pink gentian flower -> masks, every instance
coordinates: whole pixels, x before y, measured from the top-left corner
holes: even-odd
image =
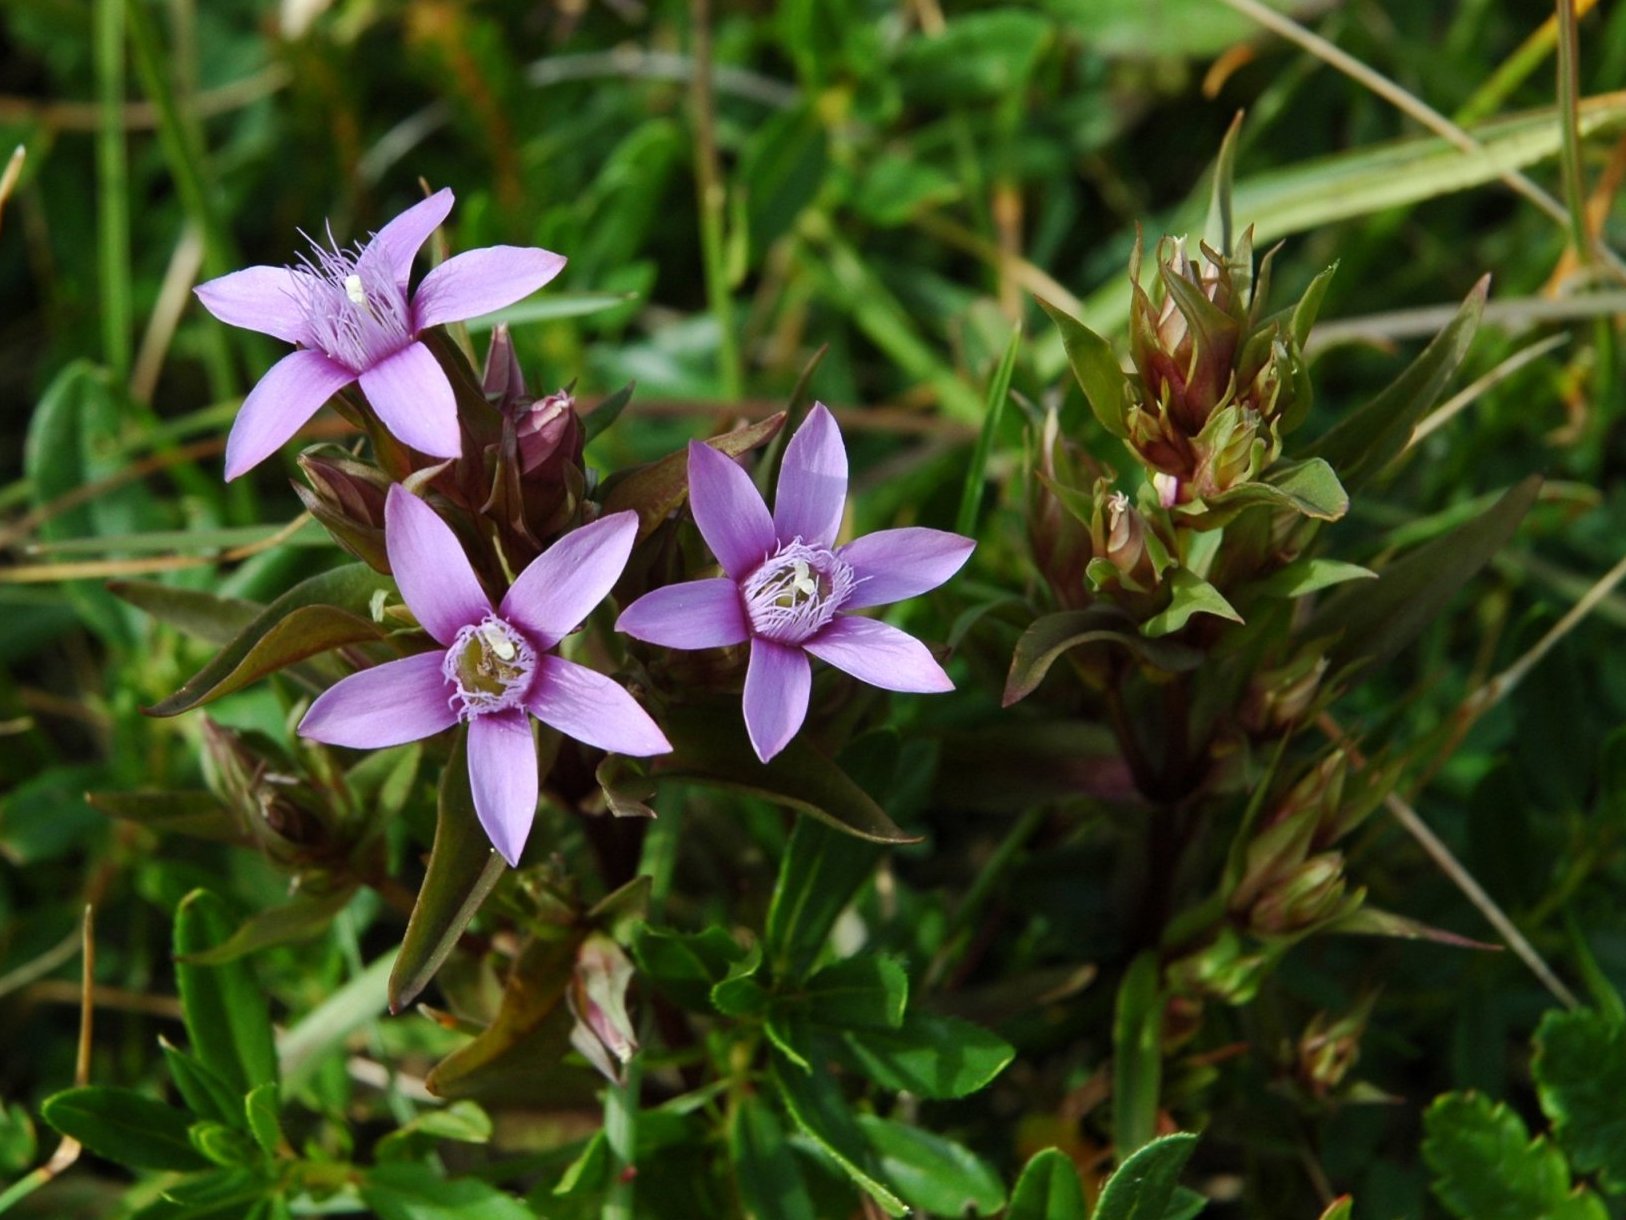
[[[544,249],[498,246],[473,250],[451,257],[430,272],[412,294],[407,290],[414,256],[453,207],[453,192],[443,189],[394,218],[368,242],[351,250],[318,245],[295,267],[254,266],[199,285],[194,292],[215,318],[299,345],[299,349],[275,364],[248,395],[228,437],[225,478],[232,480],[273,453],[337,391],[359,379],[363,392],[390,433],[415,450],[440,458],[458,457],[461,447],[454,393],[443,369],[418,337],[428,327],[483,315],[522,299],[556,277],[567,260]]]
[[[652,719],[621,686],[595,671],[552,654],[552,650],[606,596],[624,568],[638,530],[635,512],[616,513],[565,535],[525,568],[494,611],[453,533],[430,506],[396,484],[385,502],[385,542],[394,577],[407,606],[441,648],[379,665],[344,678],[316,699],[298,727],[302,735],[326,743],[357,748],[384,748],[424,738],[462,721],[468,721],[468,770],[476,811],[492,844],[510,865],[518,863],[538,801],[538,758],[527,714],[586,744],[628,755],[649,756],[672,748]]]
[[[786,449],[772,516],[746,473],[727,456],[702,442],[691,442],[688,453],[689,496],[695,522],[727,575],[659,588],[638,599],[622,613],[616,628],[647,642],[685,650],[751,643],[742,707],[749,737],[759,758],[766,763],[790,741],[805,719],[811,687],[809,653],[869,684],[900,692],[935,692],[953,689],[949,677],[921,643],[895,627],[847,612],[897,601],[938,587],[963,565],[976,543],[958,534],[918,527],[884,530],[836,547],[847,489],[847,459],[837,423],[823,404],[816,404]]]

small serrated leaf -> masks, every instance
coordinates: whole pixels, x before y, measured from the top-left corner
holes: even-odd
[[[1546,1013],[1535,1036],[1536,1052],[1532,1066],[1542,1109],[1552,1123],[1554,1135],[1577,1171],[1596,1174],[1601,1185],[1612,1193],[1626,1190],[1626,1028],[1602,1013],[1590,1010],[1556,1011]]]

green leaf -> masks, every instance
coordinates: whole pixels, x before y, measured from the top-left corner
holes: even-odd
[[[1010,393],[1010,387],[1023,329],[1019,322],[1013,329],[1001,360],[990,380],[985,414],[967,471],[956,521],[956,531],[963,535],[974,535],[987,476],[987,466]]]
[[[1005,1220],[1087,1220],[1088,1214],[1083,1192],[1076,1167],[1070,1158],[1053,1146],[1038,1152],[1028,1161],[1012,1193],[1010,1204]]]
[[[1607,1220],[1608,1213],[1601,1200],[1581,1186],[1572,1189],[1570,1171],[1561,1153],[1540,1136],[1531,1141],[1523,1121],[1503,1104],[1494,1105],[1481,1095],[1471,1093],[1442,1095],[1424,1113],[1423,1157],[1433,1174],[1432,1191],[1449,1211],[1465,1220]]]
[[[759,1094],[746,1094],[733,1109],[728,1128],[729,1159],[747,1220],[817,1220],[815,1209],[804,1179],[777,1117]]]
[[[1318,1220],[1353,1220],[1353,1211],[1354,1201],[1352,1196],[1346,1195],[1335,1200],[1327,1207]]]
[[[85,795],[86,802],[102,813],[142,825],[161,833],[177,833],[220,842],[241,842],[242,833],[235,818],[223,803],[209,791],[90,792]]]
[[[259,1159],[251,1139],[235,1126],[208,1121],[193,1123],[188,1132],[193,1147],[214,1164],[226,1168],[253,1166]]]
[[[1151,1139],[1155,1131],[1161,1081],[1163,996],[1160,985],[1160,967],[1156,952],[1146,951],[1136,958],[1126,973],[1117,995],[1113,1034],[1114,1076],[1113,1107],[1114,1149],[1120,1165],[1127,1165],[1131,1156]]]
[[[1340,635],[1331,652],[1335,667],[1355,663],[1370,667],[1384,665],[1412,641],[1511,537],[1539,492],[1541,480],[1533,475],[1507,491],[1489,510],[1406,554],[1380,571],[1376,582],[1344,589],[1321,606],[1300,634],[1303,639]]]
[[[631,509],[638,512],[640,519],[640,538],[648,535],[672,513],[682,506],[688,495],[687,452],[685,448],[644,466],[618,474],[605,481],[603,500],[605,514]],[[782,411],[750,425],[707,440],[707,444],[733,458],[747,452],[772,438],[784,424],[785,416]]]
[[[176,973],[185,1023],[194,1054],[242,1096],[261,1083],[277,1080],[277,1067],[266,997],[246,963],[238,961],[212,966],[199,964],[189,959],[227,941],[235,928],[223,900],[202,889],[190,892],[177,909],[174,928]]]
[[[1599,1012],[1589,1010],[1553,1011],[1546,1013],[1535,1036],[1536,1053],[1532,1065],[1542,1109],[1552,1123],[1553,1133],[1577,1171],[1596,1175],[1603,1188],[1614,1193],[1626,1190],[1626,1028]]]
[[[879,805],[832,761],[803,737],[795,738],[766,765],[756,758],[739,715],[719,715],[715,709],[696,705],[672,710],[663,726],[676,751],[663,775],[697,779],[762,797],[809,814],[844,833],[876,843],[912,843],[920,840],[898,828]]]
[[[224,646],[249,625],[264,608],[257,603],[238,598],[222,597],[214,593],[148,581],[108,581],[107,590],[162,623],[209,644]]]
[[[266,607],[227,646],[177,692],[146,710],[153,716],[173,716],[210,702],[298,661],[342,645],[379,639],[385,632],[367,616],[374,593],[394,588],[389,579],[358,562],[306,579]]]
[[[241,1105],[242,1095],[234,1090],[218,1073],[203,1064],[200,1060],[160,1038],[160,1046],[173,1082],[187,1106],[196,1117],[217,1122],[242,1124],[243,1116]]]
[[[826,1073],[807,1072],[775,1062],[773,1072],[781,1098],[797,1127],[832,1160],[889,1215],[902,1218],[908,1210],[907,1204],[882,1181],[874,1153],[844,1100],[835,1079]]]
[[[1361,565],[1333,559],[1304,556],[1283,567],[1265,579],[1248,586],[1248,593],[1259,596],[1289,598],[1301,597],[1348,581],[1376,579],[1377,573]]]
[[[34,1160],[37,1153],[37,1139],[33,1122],[27,1110],[20,1105],[7,1106],[0,1102],[0,1176],[11,1178],[23,1174]]]
[[[908,995],[908,974],[899,960],[885,955],[869,955],[844,960],[825,967],[810,977],[795,999],[798,1004],[806,1006],[809,1019],[819,1024],[838,1029],[873,1030],[896,1030],[902,1024]]]
[[[1121,439],[1128,438],[1127,406],[1131,385],[1109,342],[1059,307],[1039,298],[1039,303],[1059,327],[1068,362],[1083,391],[1096,419],[1109,433]]]
[[[414,1163],[392,1163],[375,1166],[367,1171],[360,1184],[362,1198],[380,1220],[497,1220],[532,1220],[533,1211],[519,1200],[478,1179],[469,1177],[444,1179],[428,1166]]]
[[[1052,23],[1040,14],[1013,8],[957,14],[931,37],[906,40],[896,68],[911,96],[960,107],[973,100],[1009,97],[1018,94],[1047,42],[1053,37]]]
[[[1142,633],[1153,640],[1182,629],[1194,614],[1203,613],[1240,623],[1243,619],[1218,590],[1211,584],[1186,568],[1177,568],[1166,577],[1172,595],[1170,603],[1164,610],[1146,620],[1141,627]]]
[[[353,888],[343,888],[321,895],[297,894],[287,902],[258,913],[245,920],[227,940],[209,950],[189,955],[188,960],[197,965],[220,965],[264,948],[309,940],[330,930],[334,917],[349,903],[355,892]]]
[[[1208,218],[1204,228],[1204,240],[1228,259],[1232,257],[1234,250],[1234,171],[1235,155],[1244,115],[1239,111],[1234,117],[1223,138],[1216,160],[1212,180]]]
[[[189,1120],[182,1111],[130,1090],[103,1086],[89,1086],[62,1091],[46,1099],[41,1110],[42,1118],[60,1133],[75,1139],[96,1155],[133,1169],[168,1170],[194,1170],[208,1167],[208,1163],[193,1146],[188,1136]]]
[[[1190,1215],[1189,1206],[1182,1200],[1177,1200],[1178,1179],[1198,1140],[1191,1133],[1176,1133],[1151,1140],[1122,1162],[1102,1188],[1092,1220],[1167,1220],[1172,1206],[1180,1208],[1180,1215]]]
[[[471,335],[493,330],[500,325],[518,326],[530,323],[587,317],[615,309],[634,299],[635,294],[599,292],[594,293],[554,294],[535,297],[463,322]]]
[[[611,426],[629,404],[635,389],[635,383],[631,382],[607,397],[581,416],[583,445],[589,444]]]
[[[952,1099],[966,1096],[986,1086],[1014,1058],[1014,1048],[996,1034],[961,1019],[916,1011],[910,1012],[896,1030],[846,1030],[839,1041],[839,1054],[855,1069],[884,1087],[929,1099]]]
[[[828,828],[823,822],[798,818],[781,863],[767,918],[764,947],[777,972],[796,980],[806,975],[821,952],[837,917],[861,886],[870,878],[882,854],[874,845]]]
[[[974,1209],[977,1215],[991,1214],[1004,1206],[1006,1196],[999,1176],[983,1161],[961,1145],[922,1129],[870,1115],[859,1115],[857,1123],[876,1156],[883,1175],[909,1205],[925,1213],[959,1217]]]
[[[389,952],[373,961],[284,1033],[278,1047],[283,1081],[290,1091],[295,1090],[326,1054],[339,1050],[354,1032],[381,1016],[386,1007],[385,981],[395,953]]]
[[[261,1150],[267,1157],[276,1158],[284,1148],[284,1141],[279,1119],[280,1100],[278,1085],[274,1082],[267,1082],[253,1089],[244,1100],[244,1108],[249,1130]]]
[[[585,1091],[589,1081],[560,1064],[574,1023],[563,998],[574,974],[578,951],[587,929],[549,929],[528,942],[510,971],[495,1020],[478,1036],[452,1053],[432,1070],[426,1082],[431,1091],[444,1098],[469,1098],[489,1104],[512,1102],[544,1093],[561,1098],[568,1097],[567,1074],[577,1076],[577,1087]]]
[[[1464,359],[1478,326],[1489,289],[1489,276],[1478,281],[1451,322],[1436,336],[1410,366],[1378,396],[1345,417],[1309,448],[1309,453],[1330,463],[1349,491],[1358,490],[1404,451],[1416,427],[1449,383]]]
[[[1279,463],[1271,467],[1263,479],[1243,483],[1202,502],[1202,525],[1211,528],[1246,507],[1260,505],[1291,510],[1309,518],[1334,522],[1347,514],[1349,503],[1348,496],[1331,466],[1321,458],[1311,458],[1303,461]]]
[[[1094,644],[1126,648],[1141,662],[1172,673],[1194,669],[1204,659],[1201,651],[1175,641],[1149,638],[1139,633],[1133,620],[1115,606],[1097,605],[1082,610],[1057,612],[1043,616],[1031,623],[1016,644],[1002,700],[1007,708],[1035,691],[1055,662],[1073,648]]]
[[[699,933],[682,933],[645,924],[634,930],[631,949],[641,977],[649,980],[679,1003],[693,1011],[709,1012],[711,989],[732,973],[732,967],[748,954],[723,927],[712,924]]]
[[[490,1141],[493,1131],[493,1122],[484,1110],[472,1101],[459,1100],[441,1108],[425,1110],[380,1140],[374,1149],[378,1161],[398,1161],[422,1158],[435,1141],[448,1140],[473,1144],[484,1144]]]
[[[390,1012],[399,1014],[420,994],[444,962],[471,919],[506,870],[505,862],[492,848],[475,812],[468,776],[465,734],[459,734],[441,777],[435,832],[426,874],[411,913],[399,953],[389,976],[388,995]]]
[[[252,1168],[232,1166],[214,1169],[207,1173],[190,1177],[165,1189],[163,1197],[178,1210],[161,1213],[179,1220],[261,1220],[271,1214],[261,1209],[277,1186]],[[145,1220],[151,1213],[144,1210],[140,1215]]]

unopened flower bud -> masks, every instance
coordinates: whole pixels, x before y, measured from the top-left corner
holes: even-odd
[[[571,1045],[611,1082],[621,1083],[624,1068],[639,1047],[626,1006],[626,996],[634,968],[617,943],[606,934],[595,932],[586,937],[579,950],[574,974],[566,994],[567,1004],[576,1022],[570,1035]]]
[[[1365,1031],[1373,997],[1369,997],[1351,1012],[1334,1020],[1325,1012],[1317,1014],[1306,1027],[1295,1047],[1296,1073],[1302,1083],[1317,1097],[1326,1098],[1340,1087],[1358,1062],[1361,1039]]]
[[[522,472],[530,476],[579,431],[574,398],[567,390],[562,389],[541,399],[519,407],[516,413],[516,431]]]
[[[327,824],[329,818],[315,794],[295,776],[282,773],[243,739],[242,735],[206,717],[202,721],[204,774],[210,787],[231,810],[242,834],[280,865],[300,869],[323,863],[332,851],[334,841]]]
[[[1255,673],[1238,711],[1239,720],[1250,733],[1260,736],[1282,732],[1299,720],[1313,703],[1330,663],[1326,654],[1306,651],[1286,665],[1260,670]]]
[[[376,570],[387,573],[389,568],[384,542],[384,505],[390,483],[388,476],[375,467],[348,457],[307,452],[299,457],[298,462],[309,483],[309,488],[295,483],[295,490],[305,507],[343,548]]]
[[[1344,861],[1340,852],[1328,852],[1308,859],[1292,874],[1269,888],[1254,905],[1250,914],[1250,927],[1260,935],[1291,935],[1309,930],[1340,914],[1347,906]]]
[[[1225,926],[1212,944],[1172,963],[1167,969],[1166,976],[1170,988],[1178,993],[1211,996],[1229,1004],[1237,1005],[1249,1003],[1257,993],[1270,964],[1270,953],[1246,946],[1236,930]]]
[[[482,388],[488,400],[499,407],[505,407],[525,395],[524,379],[513,344],[510,330],[506,324],[499,324],[493,332],[482,375]]]

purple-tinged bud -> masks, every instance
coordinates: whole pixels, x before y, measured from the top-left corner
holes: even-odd
[[[575,411],[575,399],[567,389],[561,389],[543,398],[519,407],[516,411],[516,432],[522,473],[529,476],[558,452],[562,446],[579,434],[579,420]]]
[[[510,330],[506,324],[500,324],[494,329],[482,374],[482,388],[488,400],[501,408],[525,396],[524,378],[513,344]]]
[[[1306,650],[1285,665],[1256,671],[1238,709],[1238,719],[1245,729],[1255,736],[1275,735],[1285,731],[1299,721],[1313,705],[1330,662],[1323,651]]]
[[[621,1083],[625,1067],[639,1046],[626,1007],[627,990],[633,976],[633,967],[617,943],[607,935],[596,932],[588,935],[578,951],[575,972],[566,993],[567,1004],[576,1022],[570,1036],[572,1046],[612,1083]]]
[[[1093,554],[1088,521],[1087,493],[1081,491],[1089,478],[1104,473],[1089,455],[1060,436],[1057,412],[1048,410],[1036,444],[1035,478],[1029,480],[1029,507],[1027,515],[1031,547],[1038,568],[1059,604],[1066,609],[1081,609],[1091,601],[1085,575]]]
[[[274,768],[272,761],[253,749],[239,734],[206,717],[202,718],[203,760],[206,783],[231,811],[243,837],[282,867],[300,870],[332,862],[336,842],[329,828],[331,814],[303,782]]]
[[[1334,1019],[1324,1012],[1316,1014],[1303,1031],[1295,1048],[1296,1074],[1302,1085],[1318,1098],[1327,1098],[1340,1088],[1359,1061],[1360,1043],[1366,1029],[1374,997],[1370,995],[1349,1013]]]
[[[375,467],[346,456],[330,456],[306,451],[297,461],[309,483],[309,488],[295,483],[295,490],[305,507],[344,549],[376,570],[387,573],[389,568],[384,542],[384,506],[390,484],[388,476]]]

